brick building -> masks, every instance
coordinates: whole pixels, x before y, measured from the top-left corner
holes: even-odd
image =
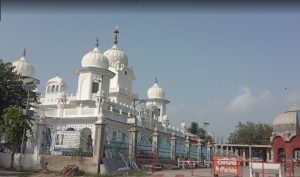
[[[285,159],[300,159],[300,129],[299,125],[300,111],[300,105],[295,105],[290,108],[290,110],[280,114],[276,117],[273,123],[273,132],[271,137],[270,138],[272,145],[274,156],[274,162],[279,162]]]

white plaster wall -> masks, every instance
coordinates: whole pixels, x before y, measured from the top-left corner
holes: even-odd
[[[22,158],[21,159],[22,160],[21,164],[22,164],[24,169],[33,170],[41,169],[40,163],[39,163],[38,159],[37,159],[35,154],[23,154]],[[10,159],[11,153],[0,153],[0,167],[7,168],[11,167],[10,166],[11,161]],[[20,161],[21,154],[17,153],[15,154],[14,163],[14,167],[18,169],[19,169],[20,165]]]

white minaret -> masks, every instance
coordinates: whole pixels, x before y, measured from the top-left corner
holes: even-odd
[[[118,43],[118,37],[119,31],[117,27],[114,31],[114,43],[112,47],[113,48],[108,49],[104,54],[108,59],[109,63],[109,70],[115,73],[117,75],[111,79],[110,84],[110,89],[109,98],[114,102],[118,103],[122,103],[126,105],[131,105],[132,101],[135,96],[133,95],[132,90],[133,80],[135,79],[133,70],[132,69],[128,67],[128,59],[125,53],[119,48]]]
[[[166,114],[166,104],[170,103],[169,102],[166,98],[165,100],[165,93],[163,89],[157,84],[157,77],[156,80],[153,86],[148,89],[147,94],[147,99],[144,100],[145,106],[148,107],[153,107],[156,109],[155,113],[158,118],[159,123],[160,122],[163,122],[163,116],[167,115]]]
[[[96,96],[98,91],[101,86],[103,94],[104,97],[108,97],[110,81],[110,79],[114,77],[114,73],[108,70],[109,65],[108,60],[104,54],[98,49],[99,43],[98,38],[96,42],[96,47],[91,51],[84,55],[81,62],[82,66],[81,68],[76,70],[75,72],[78,76],[77,100],[96,100]]]

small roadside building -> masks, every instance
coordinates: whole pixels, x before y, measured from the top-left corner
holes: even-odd
[[[275,119],[273,123],[273,131],[271,136],[270,139],[272,143],[273,152],[274,158],[274,162],[280,162],[286,159],[300,160],[300,129],[299,125],[300,111],[300,105],[294,105],[287,111],[278,115]]]

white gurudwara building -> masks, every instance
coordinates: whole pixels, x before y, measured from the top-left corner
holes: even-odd
[[[105,141],[107,145],[114,143],[114,142],[127,144],[130,138],[128,130],[134,123],[140,128],[138,132],[137,141],[139,145],[143,145],[139,150],[149,150],[151,142],[150,138],[155,127],[162,133],[160,137],[160,146],[170,146],[170,139],[172,132],[179,138],[177,143],[179,151],[184,149],[184,145],[186,128],[184,121],[179,128],[171,127],[169,118],[167,114],[167,105],[169,102],[166,98],[164,90],[158,85],[157,80],[146,92],[147,97],[140,99],[133,91],[133,82],[136,78],[133,70],[129,65],[128,56],[119,48],[118,39],[119,30],[115,28],[114,33],[114,42],[112,47],[103,53],[99,47],[98,38],[94,48],[83,56],[81,60],[81,66],[76,69],[75,73],[78,77],[77,90],[75,94],[68,93],[68,87],[70,87],[64,79],[57,75],[47,81],[44,89],[45,93],[40,99],[36,116],[46,122],[47,126],[47,130],[44,134],[42,146],[45,154],[61,154],[76,149],[80,149],[88,152],[95,143],[95,123],[100,117],[105,119],[106,124],[105,131]],[[15,70],[19,73],[30,78],[34,78],[34,67],[27,60],[24,53],[21,59],[14,62]]]

